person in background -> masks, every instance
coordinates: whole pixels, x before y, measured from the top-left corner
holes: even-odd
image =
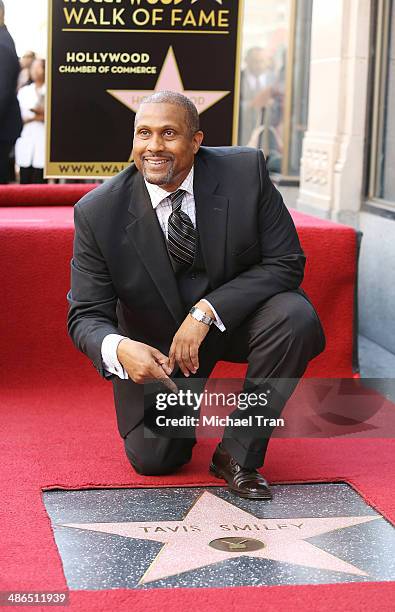
[[[14,42],[4,23],[5,11],[3,0],[0,0],[0,184],[7,184],[10,179],[10,154],[16,140],[20,134],[22,129],[22,123],[21,114],[16,94],[17,82],[20,68]]]
[[[35,52],[31,51],[26,51],[20,59],[20,64],[21,70],[19,75],[17,88],[18,90],[24,86],[32,83],[31,74],[30,70],[33,62],[36,58]]]
[[[261,47],[252,47],[247,51],[245,59],[245,68],[241,74],[241,88],[240,90],[241,96],[239,136],[239,145],[248,146],[253,132],[256,127],[262,123],[262,112],[269,101],[271,96],[271,86],[275,80],[275,76],[271,67],[269,59],[265,50]]]
[[[15,155],[16,163],[20,169],[20,184],[35,183],[44,183],[43,173],[45,148],[44,108],[45,92],[45,60],[41,59],[35,59],[32,64],[31,69],[31,75],[32,83],[21,88],[18,93],[18,98],[22,114],[24,126],[20,137],[15,144]]]

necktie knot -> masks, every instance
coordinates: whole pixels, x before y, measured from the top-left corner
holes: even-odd
[[[179,189],[169,195],[170,198],[172,206],[172,211],[174,212],[178,212],[181,208],[182,199],[183,199],[185,192],[183,189]]]

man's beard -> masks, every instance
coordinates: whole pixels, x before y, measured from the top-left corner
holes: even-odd
[[[169,162],[170,162],[167,173],[164,175],[157,174],[154,172],[147,171],[145,164],[143,159],[142,170],[143,176],[146,181],[152,184],[158,185],[162,185],[171,184],[174,177],[174,160],[169,157]]]

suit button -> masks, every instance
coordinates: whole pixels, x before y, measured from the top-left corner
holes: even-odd
[[[190,276],[191,279],[194,280],[197,278],[198,274],[194,273],[191,273]]]

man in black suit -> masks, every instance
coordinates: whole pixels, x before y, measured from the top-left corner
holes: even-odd
[[[5,184],[9,182],[9,158],[12,148],[20,134],[23,126],[19,105],[16,94],[18,77],[20,69],[19,61],[16,52],[14,42],[4,23],[4,14],[5,12],[3,0],[0,0],[0,184]]]
[[[86,196],[75,207],[75,235],[69,303],[68,331],[77,348],[89,356],[101,376],[112,379],[119,431],[124,440],[126,454],[138,473],[150,475],[169,473],[189,461],[195,441],[194,435],[167,437],[152,426],[156,407],[144,398],[144,383],[155,380],[173,390],[207,378],[218,360],[248,362],[245,390],[272,390],[267,414],[278,416],[310,360],[323,350],[325,342],[322,327],[311,303],[299,286],[303,277],[305,260],[292,219],[269,177],[261,151],[238,147],[200,148],[203,137],[196,108],[185,96],[171,92],[159,92],[146,99],[136,114],[133,151],[134,164]],[[239,496],[258,499],[271,498],[270,487],[257,468],[262,466],[270,432],[263,429],[247,437],[229,425],[214,454],[209,470],[227,482],[229,488]]]

